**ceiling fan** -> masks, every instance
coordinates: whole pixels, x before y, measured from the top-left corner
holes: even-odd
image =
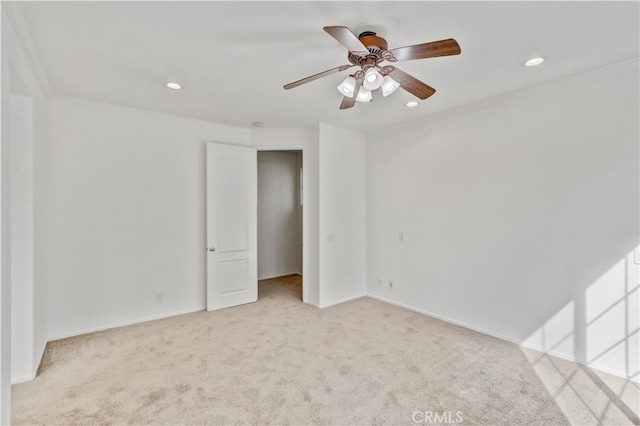
[[[412,76],[391,65],[380,66],[384,60],[391,62],[461,54],[461,50],[457,42],[453,39],[448,39],[392,49],[388,50],[388,42],[371,31],[365,31],[356,37],[346,26],[329,26],[322,29],[348,49],[348,63],[285,85],[283,89],[290,89],[315,80],[356,66],[361,68],[346,78],[337,88],[344,96],[339,109],[345,109],[353,107],[357,101],[367,102],[372,100],[371,91],[381,88],[384,97],[392,93],[400,87],[419,98],[423,100],[434,94],[436,90]]]

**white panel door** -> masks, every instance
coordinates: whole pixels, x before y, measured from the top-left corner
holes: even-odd
[[[209,311],[257,301],[258,292],[257,287],[257,151],[252,148],[213,143],[207,143],[207,307]]]

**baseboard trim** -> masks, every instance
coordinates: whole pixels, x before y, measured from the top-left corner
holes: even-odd
[[[319,308],[320,308],[319,304],[318,304],[314,302],[310,301],[306,300],[308,301],[303,301],[303,303],[308,304],[314,307]]]
[[[301,276],[303,275],[299,272],[291,272],[287,273],[281,274],[271,276],[261,277],[258,278],[259,282],[261,280],[266,280],[279,278],[292,275],[297,275]]]
[[[629,380],[635,383],[640,383],[640,377],[637,373],[634,377],[627,377],[625,374],[607,367],[596,364],[591,364],[583,359],[569,356],[565,354],[554,351],[549,351],[537,345],[525,342],[520,343],[514,342],[523,348],[534,350],[542,354],[554,356],[554,357],[569,361],[576,363],[594,370],[602,372],[619,377],[626,380]]]
[[[585,360],[552,351],[548,351],[541,347],[528,343],[497,333],[460,321],[441,315],[398,302],[386,298],[381,296],[371,294],[367,294],[368,297],[396,306],[428,316],[454,325],[462,327],[493,337],[518,345],[519,347],[537,351],[542,354],[546,354],[582,365],[591,369],[599,371],[619,377],[623,379],[635,382],[640,382],[640,377],[627,377],[621,372],[596,365],[590,364]]]
[[[328,303],[320,303],[318,307],[322,309],[336,305],[367,296],[365,292],[361,294],[341,299]]]
[[[33,380],[36,376],[36,373],[34,373],[28,375],[16,378],[12,378],[11,382],[11,386],[12,385],[18,384],[26,382]]]
[[[62,339],[105,330],[136,324],[172,317],[206,310],[206,306],[200,306],[202,307],[191,308],[183,310],[175,311],[169,313],[140,318],[133,320],[110,324],[102,326],[85,329],[69,333],[65,333],[52,336],[49,336],[47,340],[49,342]]]
[[[45,355],[48,342],[46,340],[43,345],[41,350],[40,355],[37,359],[37,361],[35,365],[35,369],[34,374],[33,373],[34,378],[38,376],[37,375]]]
[[[11,385],[27,382],[32,380],[36,377],[45,354],[46,348],[46,341],[43,346],[39,356],[34,364],[34,368],[30,374],[16,378],[11,377]]]
[[[520,345],[520,343],[514,339],[476,326],[441,315],[398,302],[376,295],[368,294],[367,296],[374,299],[415,312],[455,325],[475,331],[503,340]]]

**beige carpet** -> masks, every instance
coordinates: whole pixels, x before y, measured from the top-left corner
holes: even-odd
[[[201,312],[60,340],[49,344],[39,376],[31,382],[13,386],[12,420],[14,424],[429,424],[437,423],[486,424],[638,424],[638,385],[533,351],[523,352],[518,346],[368,298],[363,298],[322,310],[300,303],[300,277],[261,281],[258,303],[212,312]]]

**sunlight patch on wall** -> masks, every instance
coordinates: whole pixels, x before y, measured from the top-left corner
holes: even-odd
[[[638,340],[640,326],[638,316],[639,296],[638,267],[634,262],[634,252],[633,251],[617,263],[586,289],[586,353],[584,358],[589,365],[600,366],[624,373],[627,378],[637,377],[640,369],[639,347]]]
[[[634,251],[631,251],[601,276],[530,335],[520,347],[553,399],[571,424],[639,424],[640,396],[639,376],[640,372],[640,288],[639,265],[634,262]],[[589,368],[587,366],[613,373],[617,376]],[[579,364],[567,360],[577,360]]]
[[[639,265],[634,262],[634,251],[631,251],[586,288],[584,292],[570,301],[530,335],[524,342],[522,346],[572,360],[576,360],[590,366],[640,382],[640,290]]]

